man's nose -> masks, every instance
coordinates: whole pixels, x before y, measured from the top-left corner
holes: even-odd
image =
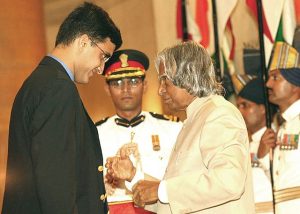
[[[123,91],[127,91],[131,90],[131,86],[128,80],[124,80],[122,81],[121,90]]]
[[[266,83],[266,87],[269,88],[271,88],[272,84],[270,79],[268,79]]]

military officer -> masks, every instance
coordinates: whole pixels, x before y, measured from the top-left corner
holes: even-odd
[[[250,152],[252,168],[254,195],[256,213],[273,213],[273,207],[272,188],[269,176],[269,158],[268,154],[261,159],[257,159],[257,154],[261,138],[266,129],[265,108],[264,104],[263,87],[263,81],[255,76],[245,75],[234,75],[232,78],[235,88],[237,95],[236,102],[237,106],[241,113],[245,121],[250,141]]]
[[[269,101],[279,106],[280,113],[285,121],[280,127],[277,133],[270,129],[266,130],[262,138],[262,142],[265,147],[265,153],[268,153],[271,147],[273,150],[274,156],[273,163],[274,191],[276,207],[276,214],[289,213],[298,213],[300,208],[300,150],[299,146],[300,122],[300,59],[298,51],[287,44],[279,41],[275,46],[273,55],[270,66],[269,78],[266,84],[268,88],[269,97]]]
[[[162,179],[168,162],[171,151],[182,125],[176,117],[170,117],[150,112],[142,111],[142,99],[147,87],[147,83],[145,79],[145,73],[149,66],[149,61],[147,56],[143,53],[137,50],[128,49],[115,52],[111,59],[107,62],[104,69],[104,73],[106,80],[105,90],[112,100],[115,107],[116,114],[110,117],[96,123],[100,139],[104,160],[109,157],[120,155],[120,149],[126,147],[127,151],[132,152],[131,158],[135,160],[137,170],[136,179],[145,179],[158,180]],[[118,181],[117,185],[109,185],[106,181],[106,187],[108,194],[108,198],[110,213],[149,213],[146,209],[155,212],[155,205],[148,206],[144,209],[133,206],[132,197],[130,190],[130,185],[128,182],[126,187],[124,182]]]

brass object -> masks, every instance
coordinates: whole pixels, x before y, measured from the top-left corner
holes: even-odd
[[[100,197],[100,200],[104,201],[106,197],[105,193],[104,195],[103,193]]]
[[[101,172],[103,171],[103,166],[101,165],[99,166],[98,167],[98,171]]]
[[[124,54],[121,54],[119,57],[119,58],[121,62],[121,66],[122,68],[127,67],[129,66],[128,61],[128,55]]]
[[[155,151],[159,151],[160,149],[160,143],[159,136],[157,135],[152,135],[152,142],[153,150]]]

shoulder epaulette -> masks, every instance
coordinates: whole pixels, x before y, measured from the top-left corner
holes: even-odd
[[[168,115],[155,113],[153,112],[149,112],[154,118],[166,120],[175,122],[179,122],[179,120],[180,122],[179,117],[172,115]]]
[[[103,118],[102,120],[96,122],[95,125],[96,126],[98,126],[104,123],[108,120],[109,117],[105,117],[107,118]]]

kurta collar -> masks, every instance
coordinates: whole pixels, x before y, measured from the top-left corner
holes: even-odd
[[[187,118],[190,118],[196,110],[197,111],[208,99],[212,98],[210,97],[215,95],[211,95],[211,96],[199,98],[200,97],[195,97],[197,98],[193,100],[187,108],[186,110]]]
[[[293,119],[300,114],[300,99],[298,100],[291,105],[287,110],[282,113],[282,117],[287,121],[289,121]]]

